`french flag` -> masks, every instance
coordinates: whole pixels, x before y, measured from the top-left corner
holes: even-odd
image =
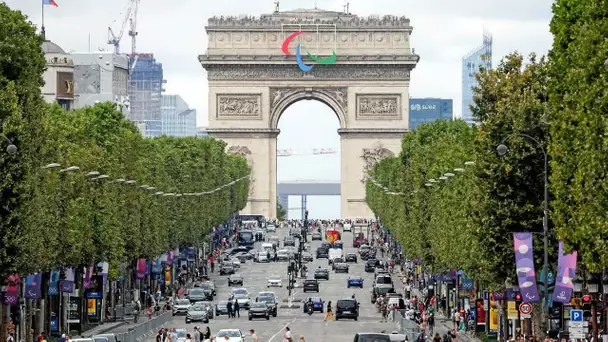
[[[43,4],[46,5],[50,5],[56,7],[58,7],[58,4],[54,1],[56,0],[43,0]]]

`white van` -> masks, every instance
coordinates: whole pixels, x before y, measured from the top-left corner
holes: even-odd
[[[352,232],[352,225],[349,223],[345,223],[343,227],[343,231],[345,232],[347,231]]]
[[[331,263],[333,259],[343,257],[343,251],[342,249],[334,248],[330,248],[328,251],[328,259],[330,263]]]
[[[261,248],[264,251],[273,253],[273,243],[262,243]]]

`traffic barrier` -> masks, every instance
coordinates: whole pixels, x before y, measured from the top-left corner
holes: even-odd
[[[170,321],[172,317],[172,312],[166,312],[144,322],[139,323],[130,328],[129,328],[128,332],[124,333],[116,334],[117,340],[121,342],[139,342],[151,336],[156,334],[160,328],[164,327]]]
[[[419,324],[404,317],[404,309],[399,311],[392,311],[392,319],[395,323],[400,334],[406,335],[408,341],[416,341],[421,332],[420,331]]]

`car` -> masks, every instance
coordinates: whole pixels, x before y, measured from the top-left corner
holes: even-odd
[[[394,293],[395,291],[394,287],[392,285],[380,284],[376,284],[372,289],[371,302],[373,305],[376,301],[378,296],[379,297],[383,297],[390,293]]]
[[[380,274],[376,276],[376,277],[373,284],[375,285],[380,284],[387,284],[394,285],[393,281],[390,275],[386,274]]]
[[[342,318],[351,318],[357,321],[358,319],[359,303],[354,299],[342,299],[337,301],[336,305],[335,316],[336,321]]]
[[[239,258],[235,257],[231,257],[230,261],[235,269],[240,268],[241,264],[241,262]]]
[[[234,274],[235,272],[234,268],[232,264],[233,263],[223,263],[220,268],[220,275],[227,275]]]
[[[352,262],[357,263],[358,261],[358,257],[356,253],[347,253],[345,256],[345,262]]]
[[[208,298],[213,299],[213,295],[214,297],[216,294],[215,284],[211,281],[207,281],[203,283],[202,282],[201,287],[205,292],[208,296]],[[211,292],[211,294],[209,297],[208,293]]]
[[[318,247],[316,251],[316,258],[319,259],[328,259],[329,255],[329,250],[328,248]]]
[[[231,293],[233,297],[233,302],[235,301],[239,303],[239,307],[248,310],[250,305],[250,297],[248,292],[247,289],[243,288],[236,288],[231,291]]]
[[[343,232],[350,231],[348,232],[352,232],[352,225],[349,223],[347,223],[343,225]]]
[[[389,334],[379,333],[356,333],[353,342],[365,342],[369,341],[378,342],[390,342],[392,341]]]
[[[273,275],[268,278],[268,282],[267,287],[282,287],[282,282],[281,277],[277,275]]]
[[[234,285],[238,285],[243,286],[243,277],[239,274],[235,274],[237,273],[230,275],[228,278],[228,284],[229,286]]]
[[[338,263],[334,262],[333,266],[336,273],[349,273],[349,264],[342,262]]]
[[[267,225],[266,230],[268,232],[276,232],[276,226],[274,225]]]
[[[188,299],[192,304],[199,301],[203,301],[209,298],[210,293],[206,293],[203,288],[190,288],[192,289],[188,289],[187,296]]]
[[[241,263],[246,263],[247,260],[249,260],[250,256],[251,255],[247,252],[241,252],[235,255],[235,256],[240,262]]]
[[[313,232],[311,235],[311,240],[314,241],[322,241],[323,239],[322,234],[319,232]]]
[[[228,315],[228,312],[227,307],[228,301],[226,300],[221,300],[223,301],[219,301],[215,306],[215,315],[217,316],[224,315]]]
[[[375,271],[376,267],[376,266],[380,264],[380,261],[376,259],[368,259],[365,264],[365,272],[369,272],[370,273]]]
[[[174,342],[184,342],[188,333],[186,330],[187,329],[180,328],[179,329],[175,329],[174,332],[177,336],[177,340]]]
[[[172,309],[172,315],[174,316],[179,315],[186,314],[188,310],[191,305],[191,303],[189,299],[179,299],[175,301],[175,302]]]
[[[278,248],[279,246],[279,241],[280,241],[278,236],[274,235],[276,236],[271,236],[269,240],[270,242],[271,243],[272,243],[274,247]]]
[[[343,249],[343,242],[339,240],[334,242],[333,241],[332,247],[335,248],[339,249]]]
[[[330,264],[332,265],[332,270],[335,270],[335,265],[338,263],[343,263],[346,261],[341,257],[337,257],[332,260],[330,260]]]
[[[238,329],[222,329],[217,332],[217,333],[215,337],[215,341],[237,342],[244,342],[245,338],[241,331]],[[228,337],[228,339],[225,338]]]
[[[196,303],[198,304],[193,305],[188,309],[185,320],[186,324],[197,321],[201,321],[204,323],[209,323],[209,319],[208,310],[204,305],[200,304]]]
[[[278,309],[278,303],[276,299],[276,295],[275,297],[273,292],[272,294],[274,295],[270,296],[258,296],[256,299],[256,303],[265,303],[268,309],[270,314],[274,317],[278,316],[277,315]]]
[[[319,280],[317,279],[322,279],[329,280],[329,272],[327,269],[323,268],[318,268],[320,269],[316,269],[314,273],[314,279]]]
[[[270,313],[266,303],[262,302],[256,302],[251,304],[248,315],[248,319],[251,321],[254,318],[264,318],[267,320],[271,319],[270,318]]]
[[[300,239],[302,238],[302,234],[301,231],[296,230],[292,230],[294,231],[290,232],[291,237]]]
[[[209,319],[213,319],[214,317],[214,305],[209,301],[203,301],[201,302],[197,302],[193,305],[203,305],[208,311],[208,317]]]
[[[302,260],[306,262],[313,262],[313,257],[311,253],[307,252],[303,252],[302,255]]]
[[[295,248],[295,239],[292,237],[286,236],[284,239],[283,245],[286,246],[294,246]]]
[[[303,305],[303,313],[308,313],[308,305],[309,301],[312,301],[313,309],[313,313],[316,312],[314,311],[323,313],[324,311],[324,305],[325,301],[321,300],[323,299],[319,297],[309,297],[309,298],[305,300],[304,299],[302,303]]]
[[[314,279],[308,279],[304,281],[303,288],[303,292],[314,291],[318,293],[319,291],[319,284],[316,278]]]
[[[277,251],[277,257],[279,261],[285,261],[289,260],[289,251],[285,249],[284,249]]]
[[[347,281],[347,288],[356,287],[363,288],[363,282],[364,282],[363,278],[358,276],[353,276],[355,277],[349,277]]]
[[[270,259],[268,257],[268,252],[264,251],[259,251],[261,252],[258,252],[256,261],[260,263],[264,262],[265,263],[271,262],[270,261]]]

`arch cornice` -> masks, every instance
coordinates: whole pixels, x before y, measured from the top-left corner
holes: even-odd
[[[347,128],[348,97],[348,89],[345,87],[303,87],[299,88],[287,87],[274,87],[270,89],[270,108],[269,129],[277,129],[279,120],[284,111],[291,105],[302,100],[317,100],[329,106],[334,112],[338,118],[341,130]]]

